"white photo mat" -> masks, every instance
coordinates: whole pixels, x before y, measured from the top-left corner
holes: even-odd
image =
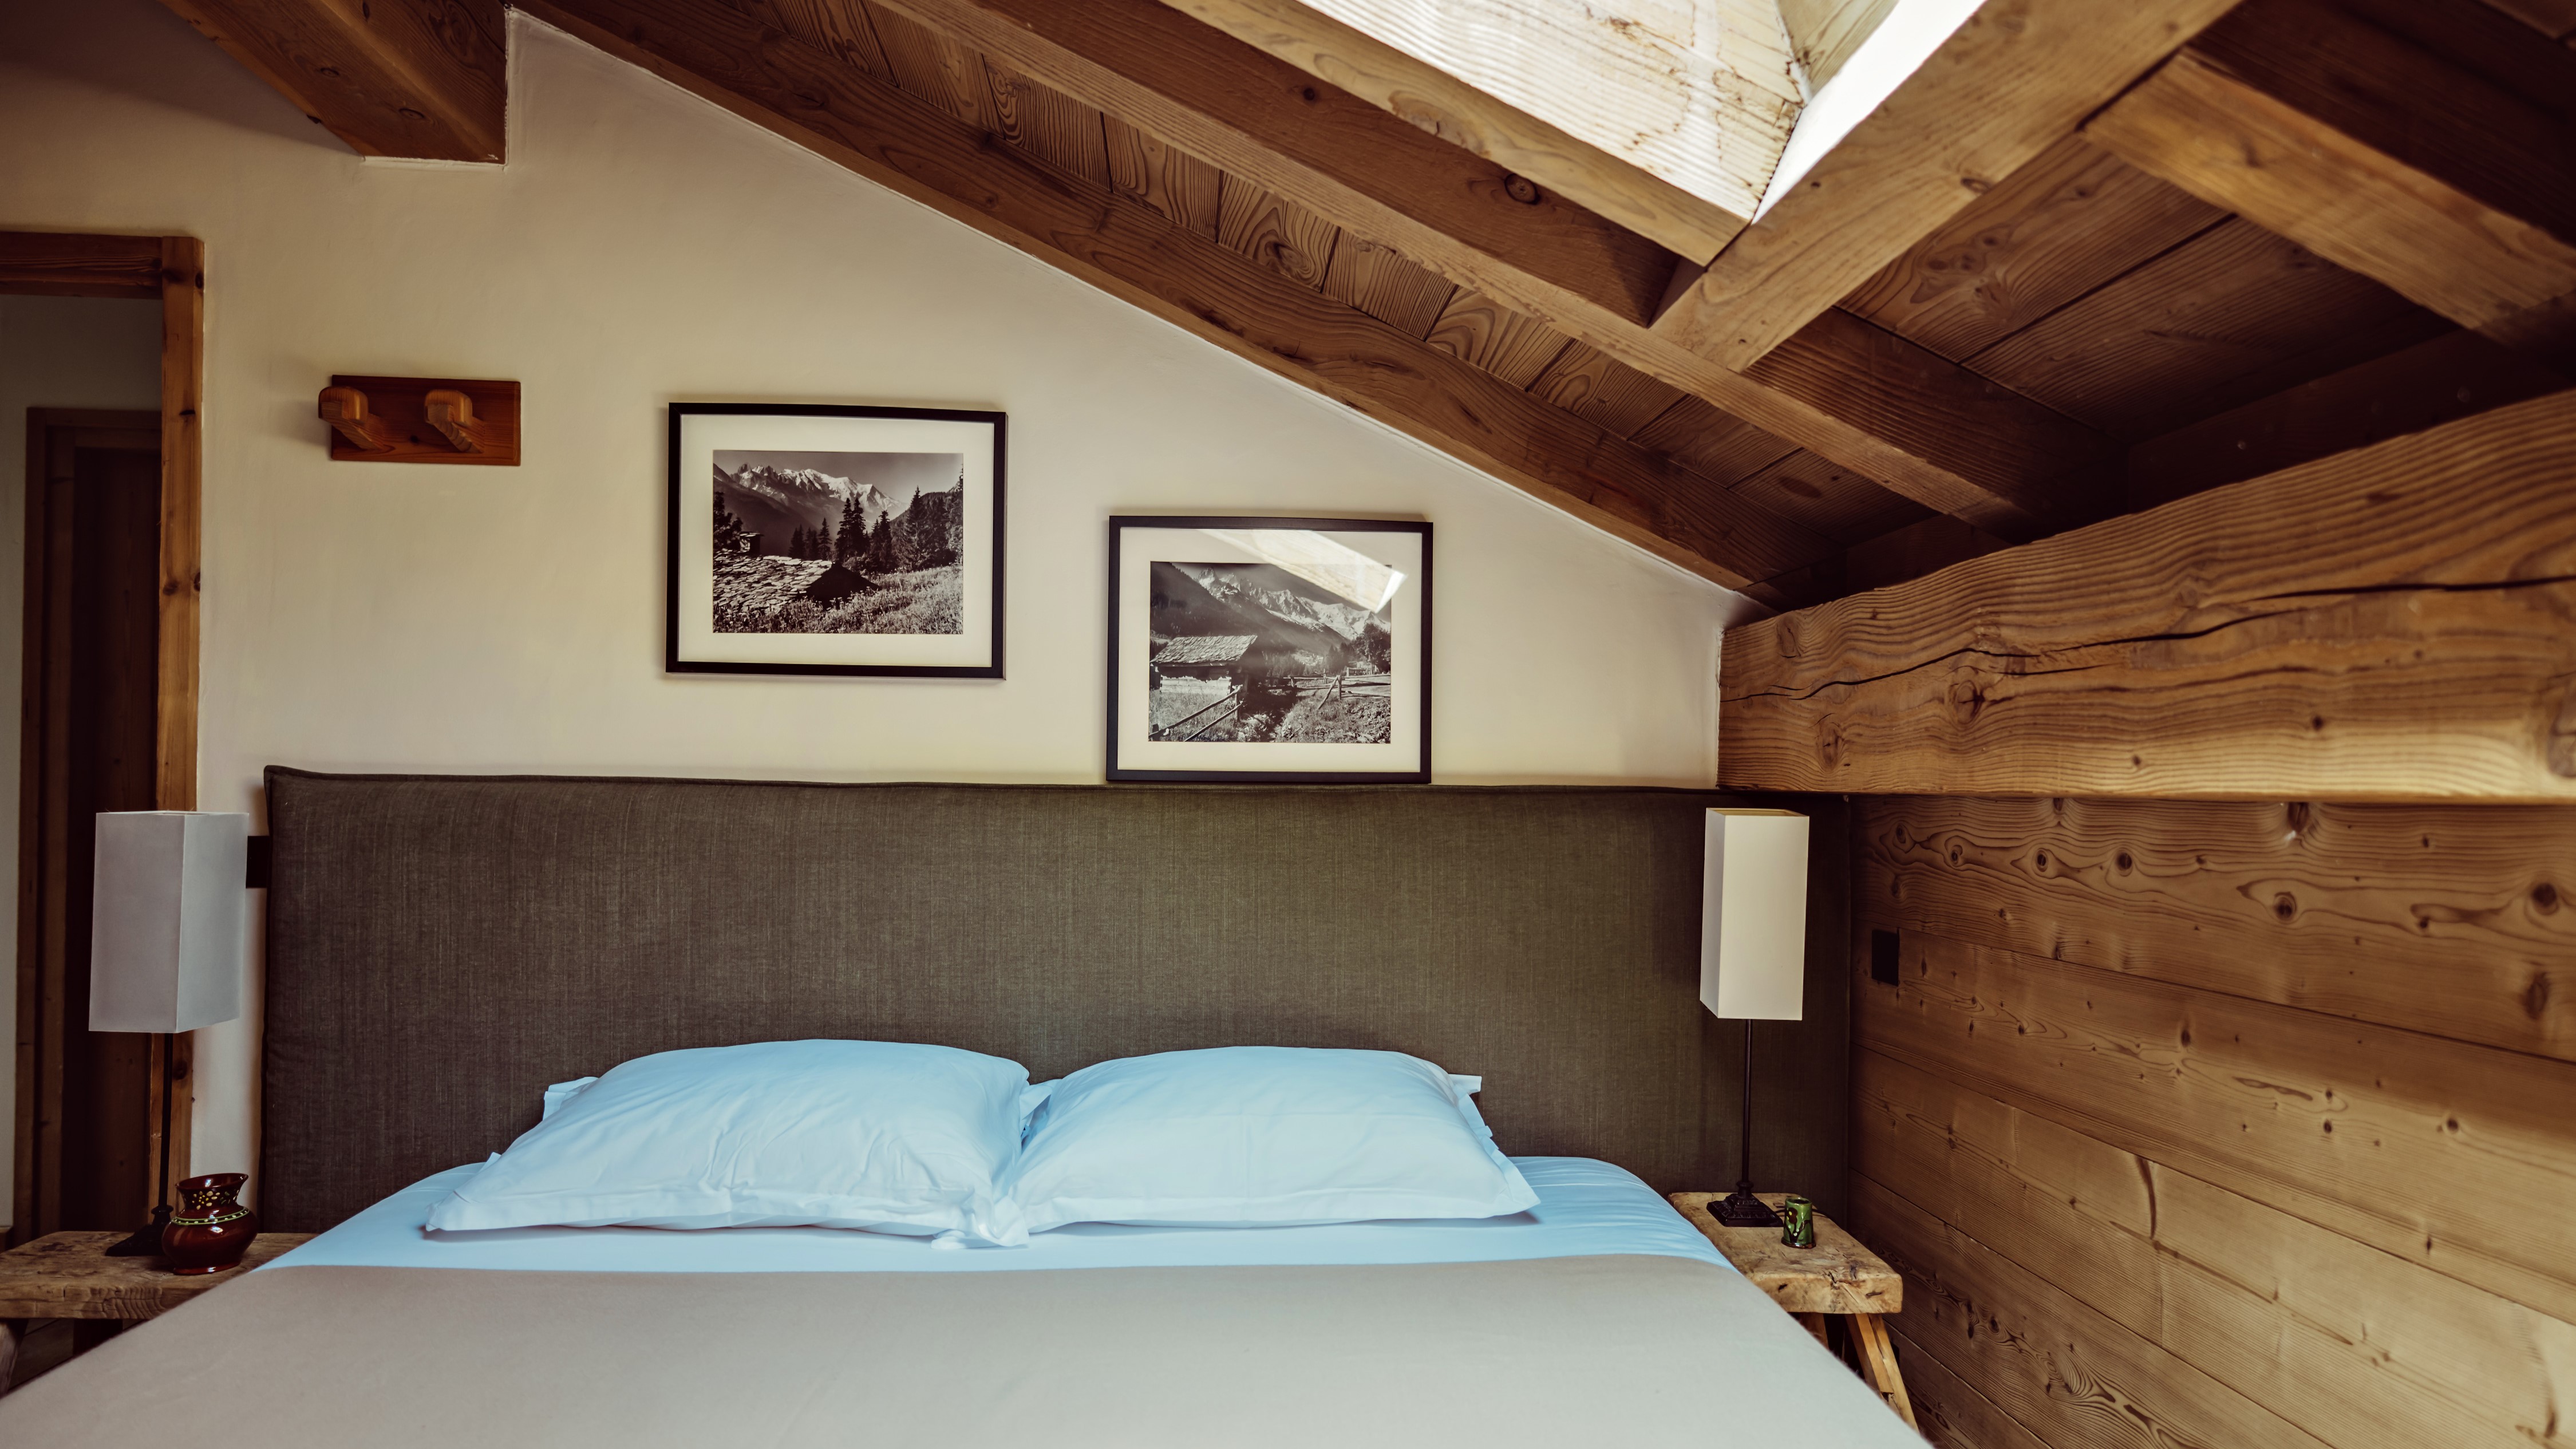
[[[1175,528],[1151,519],[1112,519],[1117,561],[1112,618],[1115,692],[1109,762],[1111,778],[1308,776],[1427,777],[1429,525],[1406,524],[1381,530],[1325,527],[1308,530],[1403,575],[1383,606],[1390,640],[1390,732],[1386,743],[1336,743],[1155,740],[1151,738],[1151,571],[1155,563],[1275,564],[1277,560],[1237,541],[1249,530],[1291,528],[1308,521],[1287,519],[1188,519]]]
[[[998,532],[997,464],[1000,429],[993,422],[895,416],[811,416],[785,412],[684,412],[675,415],[671,667],[757,672],[763,667],[936,669],[998,671],[1001,660],[994,589]],[[713,626],[714,456],[720,451],[957,454],[964,460],[963,537],[963,630],[956,634],[856,634],[718,633]]]

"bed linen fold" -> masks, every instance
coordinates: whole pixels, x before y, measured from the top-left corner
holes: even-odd
[[[928,1239],[824,1228],[739,1228],[705,1231],[609,1228],[535,1228],[432,1234],[422,1226],[430,1205],[479,1168],[453,1168],[391,1195],[260,1270],[316,1265],[533,1270],[705,1272],[824,1271],[944,1272],[1127,1267],[1304,1265],[1486,1261],[1628,1253],[1658,1254],[1724,1265],[1708,1241],[1642,1180],[1612,1164],[1583,1157],[1512,1158],[1541,1200],[1532,1210],[1493,1218],[1371,1222],[1249,1229],[1075,1224],[1034,1235],[1027,1247],[936,1247]]]

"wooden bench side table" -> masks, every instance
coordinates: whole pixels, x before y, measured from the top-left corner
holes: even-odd
[[[159,1316],[310,1239],[311,1233],[262,1233],[254,1239],[239,1266],[215,1274],[180,1276],[163,1269],[158,1258],[105,1256],[104,1250],[128,1235],[116,1232],[57,1232],[0,1254],[0,1393],[12,1383],[18,1351],[18,1322],[33,1319],[112,1320],[130,1324]]]
[[[1903,1283],[1899,1274],[1819,1211],[1813,1217],[1817,1245],[1803,1250],[1782,1244],[1780,1228],[1733,1228],[1719,1224],[1708,1208],[1725,1193],[1685,1192],[1668,1195],[1671,1202],[1735,1267],[1825,1342],[1825,1315],[1848,1316],[1867,1380],[1907,1425],[1920,1432],[1882,1317],[1902,1310]],[[1777,1211],[1787,1194],[1756,1194]]]

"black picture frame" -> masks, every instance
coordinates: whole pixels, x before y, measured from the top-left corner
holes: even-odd
[[[1106,732],[1106,779],[1118,782],[1357,785],[1429,784],[1432,768],[1433,528],[1429,521],[1264,516],[1114,515],[1108,521]],[[1419,657],[1412,664],[1417,721],[1405,734],[1413,741],[1412,766],[1399,769],[1242,769],[1146,768],[1122,762],[1121,691],[1124,670],[1134,662],[1127,635],[1133,623],[1122,619],[1122,589],[1129,532],[1145,530],[1286,530],[1337,533],[1405,533],[1418,538],[1418,570],[1412,579],[1411,606],[1419,622],[1407,632]],[[1394,671],[1405,666],[1390,660],[1390,693]]]
[[[856,405],[675,402],[668,405],[667,462],[665,672],[677,674],[711,674],[962,679],[1005,678],[1007,446],[1007,415],[1001,411]],[[961,558],[960,593],[988,599],[984,628],[982,658],[972,663],[831,662],[692,658],[683,625],[683,608],[691,602],[684,592],[685,508],[715,488],[711,479],[703,490],[693,488],[684,476],[687,435],[692,418],[763,418],[933,422],[984,427],[990,430],[987,539],[981,556],[988,561],[989,579],[978,585]],[[854,633],[829,637],[861,640],[925,636]],[[826,637],[801,633],[799,640]],[[734,633],[733,638],[761,637]]]

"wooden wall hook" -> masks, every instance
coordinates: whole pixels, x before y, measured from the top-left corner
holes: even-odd
[[[333,386],[323,390],[318,399],[318,413],[350,446],[365,452],[378,453],[390,451],[392,442],[378,422],[369,416],[367,395],[357,387]]]
[[[339,375],[319,394],[319,415],[336,429],[330,455],[336,460],[517,466],[519,462],[520,385],[517,381]]]
[[[456,389],[436,389],[425,393],[425,410],[427,421],[460,453],[479,453],[478,427],[470,397]]]

